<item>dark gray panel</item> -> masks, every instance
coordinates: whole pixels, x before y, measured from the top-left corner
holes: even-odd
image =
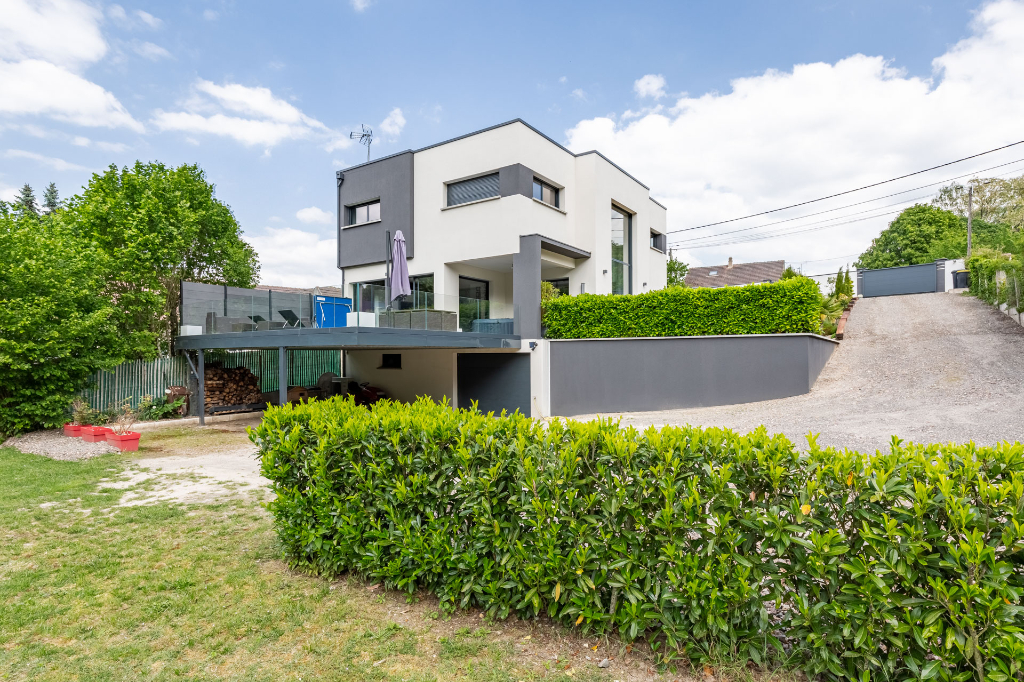
[[[477,401],[480,411],[500,413],[503,409],[511,413],[518,409],[523,414],[529,417],[531,396],[530,375],[530,355],[523,353],[506,354],[486,353],[459,353],[457,359],[458,408],[469,408],[472,401]]]
[[[936,271],[936,277],[935,292],[945,292],[945,259],[940,259],[935,261]]]
[[[538,235],[521,236],[519,252],[513,255],[513,301],[515,309],[515,335],[526,338],[541,338],[540,286],[541,280],[541,253],[542,237]]]
[[[534,175],[533,170],[521,164],[516,164],[499,169],[500,183],[500,196],[505,197],[515,195],[520,195],[528,197],[532,197],[532,186]]]
[[[918,265],[859,271],[858,276],[862,286],[860,293],[865,297],[873,297],[936,292],[937,275],[935,262]]]
[[[487,175],[458,182],[449,183],[446,188],[447,194],[447,206],[454,206],[499,196],[499,173],[494,173]]]
[[[341,268],[384,262],[386,251],[386,231],[394,232],[401,230],[405,238],[408,258],[413,258],[415,240],[413,203],[414,169],[412,152],[405,152],[353,168],[345,171],[343,180],[338,189],[338,209],[339,213],[338,264]],[[373,223],[350,227],[341,226],[345,219],[345,207],[363,203],[379,198],[381,202],[381,221]]]
[[[566,416],[602,412],[643,411],[746,403],[804,394],[808,392],[836,346],[836,342],[814,335],[794,334],[790,335],[769,335],[554,341],[550,344],[550,394],[552,415]]]

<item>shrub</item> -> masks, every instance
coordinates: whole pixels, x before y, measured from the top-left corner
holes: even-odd
[[[965,680],[979,673],[996,682],[1018,679],[1024,654],[1022,596],[1024,582],[1024,448],[1019,444],[994,447],[906,445],[894,438],[890,452],[870,455],[817,447],[812,436],[805,454],[785,438],[759,429],[743,437],[729,430],[671,427],[638,432],[609,421],[537,423],[517,413],[496,417],[422,400],[410,405],[382,401],[368,409],[339,398],[271,409],[251,434],[276,497],[268,504],[287,558],[294,567],[330,575],[352,570],[397,590],[429,589],[446,608],[477,606],[495,618],[549,616],[571,628],[649,641],[663,661],[725,657],[762,664],[785,657],[828,679],[917,679]]]
[[[808,278],[799,277],[775,283],[725,288],[673,288],[635,295],[583,295],[563,297],[546,302],[542,308],[547,337],[556,339],[642,337],[811,332],[816,334],[819,329],[820,294],[816,284]]]
[[[1020,259],[1011,257],[985,249],[980,249],[978,254],[969,259],[966,265],[970,273],[969,282],[970,293],[993,305],[1005,305],[1020,311],[1019,300],[1024,297],[1024,267]],[[1004,276],[999,276],[1000,271]]]

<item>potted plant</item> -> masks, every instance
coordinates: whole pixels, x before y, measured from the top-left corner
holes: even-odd
[[[65,436],[72,437],[80,437],[83,423],[87,420],[90,410],[84,400],[80,397],[76,397],[71,405],[72,415],[72,421],[65,424],[63,428]]]
[[[122,451],[138,451],[141,433],[130,431],[137,419],[137,415],[128,402],[124,402],[119,410],[112,431],[106,434],[106,441]]]

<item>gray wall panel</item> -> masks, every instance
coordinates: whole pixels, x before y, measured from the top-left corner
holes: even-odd
[[[513,255],[513,299],[515,311],[514,333],[522,338],[541,338],[540,284],[541,280],[541,257],[542,237],[538,235],[520,236],[520,245],[519,252]]]
[[[533,184],[534,172],[529,168],[521,164],[516,164],[499,169],[500,187],[500,196],[505,197],[515,195],[522,195],[528,197],[533,197]]]
[[[936,262],[924,264],[889,268],[858,271],[858,278],[862,285],[860,292],[864,297],[872,297],[935,292],[937,283]]]
[[[550,391],[552,415],[566,416],[602,412],[640,411],[736,404],[800,395],[808,392],[836,346],[836,342],[813,335],[795,334],[791,335],[768,335],[551,341]]]
[[[390,230],[392,235],[398,230],[402,231],[406,241],[407,255],[410,259],[414,256],[415,244],[413,202],[413,152],[405,152],[344,171],[344,180],[339,188],[340,222],[346,221],[345,207],[381,198],[381,221],[353,227],[339,227],[338,250],[339,267],[349,267],[384,262],[386,245],[385,232]]]
[[[457,359],[458,408],[468,409],[473,401],[477,401],[480,411],[500,413],[504,409],[510,413],[518,410],[528,417],[531,413],[530,355],[523,353],[459,353]]]

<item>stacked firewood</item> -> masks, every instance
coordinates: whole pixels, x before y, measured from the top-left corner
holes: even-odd
[[[205,371],[205,405],[207,409],[212,407],[242,405],[262,402],[263,396],[259,386],[259,379],[246,367],[227,368],[216,366],[206,366]]]

